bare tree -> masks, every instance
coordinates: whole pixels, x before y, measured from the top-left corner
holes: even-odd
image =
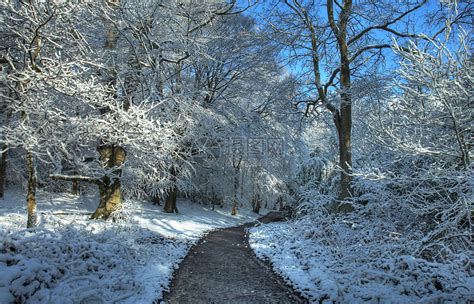
[[[353,94],[351,78],[355,75],[361,78],[371,65],[381,60],[383,49],[390,48],[390,36],[405,38],[423,38],[423,36],[408,32],[402,25],[406,22],[409,15],[418,10],[426,4],[426,0],[413,4],[403,4],[399,3],[395,6],[382,2],[358,3],[348,0],[340,2],[332,0],[314,1],[284,0],[282,4],[284,8],[277,10],[275,15],[278,22],[270,19],[269,23],[273,32],[273,37],[286,47],[292,60],[299,62],[303,67],[303,76],[312,78],[312,83],[297,103],[306,105],[305,114],[322,113],[319,109],[324,108],[331,113],[337,135],[339,148],[340,184],[339,200],[351,197],[352,165],[352,143],[351,139]],[[340,207],[346,210],[351,210],[350,205],[345,204]]]

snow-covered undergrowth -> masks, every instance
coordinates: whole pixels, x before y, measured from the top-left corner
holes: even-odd
[[[38,205],[41,223],[36,229],[24,230],[26,214],[23,202],[24,198],[20,194],[8,193],[5,200],[0,200],[0,303],[24,302],[34,303],[149,303],[161,298],[162,294],[167,288],[174,270],[193,244],[207,231],[220,227],[231,226],[254,219],[254,215],[246,214],[231,218],[227,210],[211,211],[201,206],[185,202],[178,202],[181,214],[167,214],[162,212],[160,206],[153,206],[149,203],[133,202],[135,210],[127,212],[126,220],[115,223],[99,221],[90,221],[87,214],[94,209],[96,202],[95,197],[80,197],[64,194],[40,193]]]
[[[327,213],[321,205],[316,203],[311,206],[306,205],[302,215],[297,219],[289,222],[269,224],[251,229],[250,240],[251,246],[259,257],[270,260],[275,271],[281,274],[292,285],[312,302],[332,303],[333,301],[347,303],[369,302],[374,303],[464,303],[474,300],[474,277],[471,269],[473,262],[473,250],[447,256],[443,263],[423,259],[416,255],[415,251],[423,237],[420,228],[424,223],[415,221],[408,225],[402,225],[408,213],[396,207],[383,209],[370,203],[349,214],[337,215]]]

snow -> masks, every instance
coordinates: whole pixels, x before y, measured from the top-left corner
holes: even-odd
[[[370,218],[365,220],[356,212],[352,215],[304,215],[297,219],[287,222],[264,225],[250,229],[250,245],[259,258],[269,260],[275,272],[279,273],[284,279],[311,302],[334,303],[358,303],[362,302],[375,303],[466,303],[474,300],[474,277],[471,268],[474,261],[472,251],[449,257],[445,263],[425,260],[411,253],[412,242],[411,235],[398,234],[394,232],[392,225],[386,218]]]
[[[164,291],[168,288],[173,272],[193,244],[209,230],[235,225],[254,220],[257,216],[243,210],[239,216],[230,216],[229,210],[221,209],[214,211],[199,205],[184,201],[178,201],[179,214],[168,214],[161,211],[162,207],[146,202],[132,202],[128,201],[121,220],[117,222],[92,221],[87,218],[97,205],[97,197],[40,192],[38,196],[38,209],[40,221],[38,228],[31,230],[23,229],[26,221],[25,198],[18,192],[7,192],[5,199],[0,201],[0,296],[0,303],[8,303],[16,301],[31,303],[43,302],[54,303],[135,303],[144,302],[149,303],[161,298]]]

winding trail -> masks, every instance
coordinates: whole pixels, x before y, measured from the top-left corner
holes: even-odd
[[[253,223],[240,226],[217,230],[210,233],[191,249],[187,257],[183,260],[175,274],[171,286],[171,291],[164,295],[164,301],[171,304],[202,303],[307,303],[307,301],[297,296],[293,290],[289,287],[273,272],[268,264],[259,260],[253,252],[248,243],[248,235],[245,228],[257,225]],[[266,223],[283,218],[277,213],[270,213],[258,221]]]

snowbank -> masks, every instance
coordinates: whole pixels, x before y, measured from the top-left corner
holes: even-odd
[[[93,197],[80,197],[64,194],[39,193],[38,211],[41,215],[39,227],[33,230],[23,229],[26,219],[26,211],[23,196],[17,193],[7,193],[6,199],[1,201],[0,212],[0,303],[8,303],[16,301],[32,303],[42,302],[53,303],[135,303],[144,302],[149,303],[161,298],[163,291],[167,288],[174,270],[193,244],[207,231],[222,227],[237,225],[244,222],[254,220],[255,216],[248,213],[233,218],[227,210],[212,211],[201,206],[182,201],[178,203],[181,214],[167,214],[162,212],[160,207],[141,202],[129,202],[129,207],[125,210],[128,220],[117,223],[87,220],[88,215],[95,208],[97,200]]]
[[[414,227],[397,227],[396,222],[391,221],[389,216],[383,217],[367,214],[362,215],[357,213],[336,216],[313,211],[298,220],[285,223],[274,223],[250,229],[250,244],[258,256],[271,262],[275,271],[280,274],[292,285],[312,302],[336,303],[465,303],[474,300],[474,279],[472,271],[473,259],[472,251],[447,258],[445,263],[431,262],[412,254],[417,235],[416,231],[406,232]]]

